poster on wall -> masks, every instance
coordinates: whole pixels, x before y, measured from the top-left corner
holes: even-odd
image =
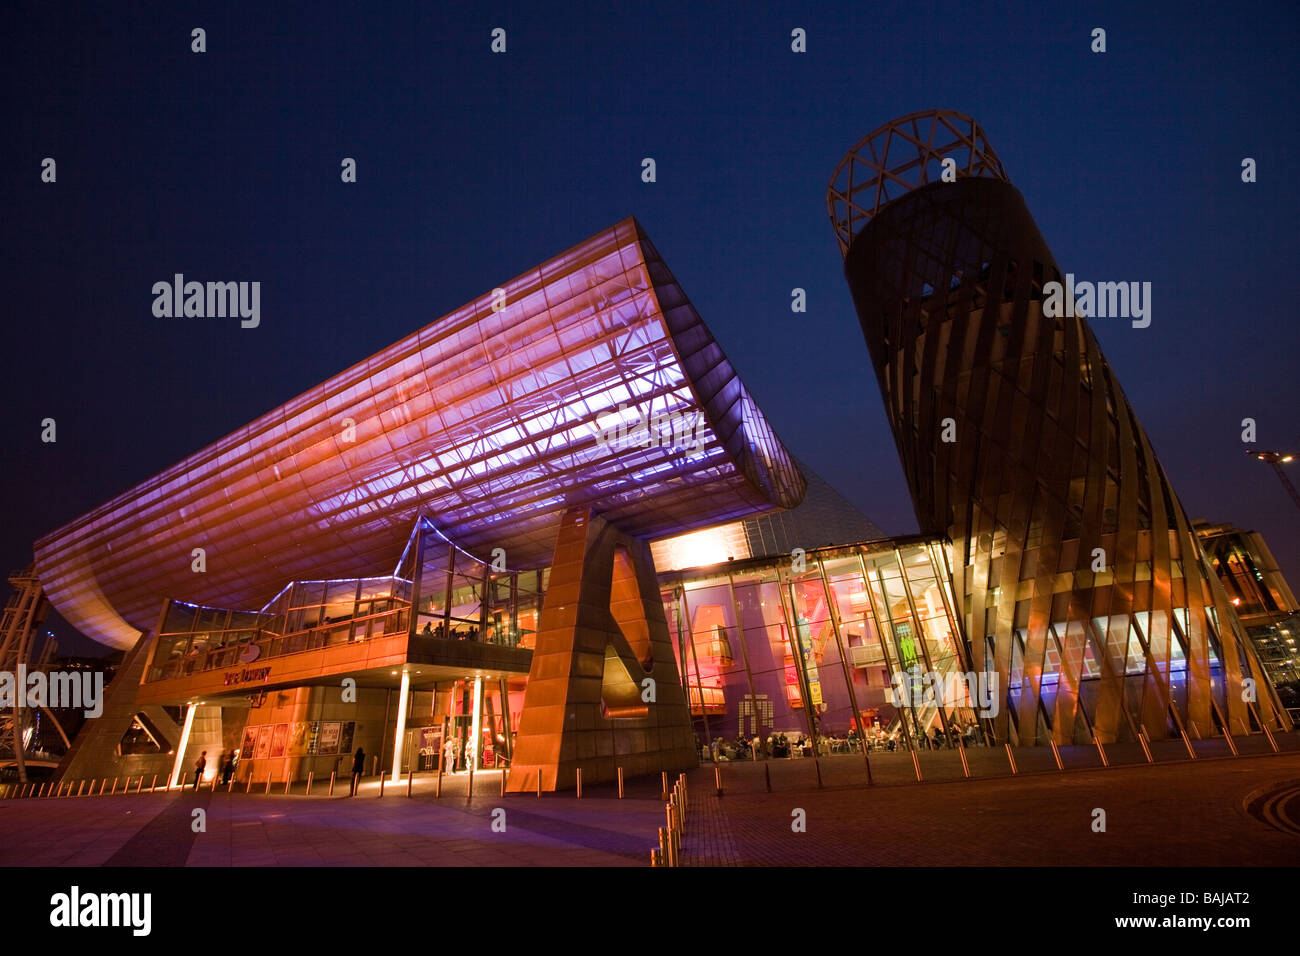
[[[256,726],[249,726],[245,731],[241,748],[240,759],[244,761],[253,757],[259,728]]]
[[[302,756],[307,754],[311,733],[312,723],[304,721],[298,721],[291,724],[288,747],[288,756]]]
[[[270,756],[273,758],[284,756],[289,733],[289,723],[275,725],[271,741]]]
[[[349,721],[343,723],[341,733],[339,747],[339,752],[345,754],[350,753],[352,749],[355,727],[355,722]]]
[[[328,755],[338,753],[342,726],[341,722],[322,722],[320,726],[320,732],[317,747],[317,754]]]
[[[257,728],[257,737],[254,755],[255,759],[263,759],[269,756],[271,743],[271,739],[273,728],[271,725],[262,725]]]

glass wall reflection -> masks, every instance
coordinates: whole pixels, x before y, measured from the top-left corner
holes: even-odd
[[[699,740],[721,759],[845,752],[940,747],[983,744],[985,737],[970,695],[925,704],[920,685],[923,673],[958,676],[971,670],[956,636],[951,593],[940,570],[943,544],[924,539],[820,550],[802,557],[739,562],[731,568],[661,574],[663,601]],[[900,679],[917,690],[907,701],[893,693]]]

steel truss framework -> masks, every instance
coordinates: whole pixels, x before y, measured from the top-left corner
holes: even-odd
[[[1169,482],[1085,318],[1050,319],[1042,314],[1043,284],[1063,277],[1028,211],[973,120],[948,111],[907,116],[872,133],[841,163],[828,191],[828,206],[845,258],[845,270],[923,532],[945,534],[953,542],[951,571],[971,667],[996,670],[1007,695],[994,726],[998,739],[1018,743],[1110,741],[1183,733],[1204,736],[1268,724],[1290,726]],[[948,183],[929,173],[952,150],[964,175]],[[1252,702],[1247,677],[1254,682],[1258,703]]]
[[[259,607],[287,580],[371,575],[395,566],[412,522],[423,511],[458,545],[482,554],[504,547],[511,568],[539,567],[549,561],[562,514],[570,507],[589,507],[620,530],[637,537],[659,537],[799,503],[805,482],[636,220],[628,219],[501,286],[505,297],[485,294],[36,542],[36,568],[52,602],[73,625],[102,643],[125,648],[154,623],[163,597],[177,596],[215,607]],[[703,414],[698,448],[605,446],[599,433],[641,415]],[[205,548],[206,571],[192,572],[194,548]]]

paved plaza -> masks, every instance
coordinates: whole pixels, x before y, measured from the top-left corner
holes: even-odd
[[[1192,762],[1180,744],[1160,743],[1152,766],[1122,750],[1108,752],[1109,768],[1091,748],[1062,748],[1065,772],[1057,771],[1050,748],[1016,753],[1019,776],[1011,777],[1004,750],[972,750],[968,756],[973,778],[964,779],[959,756],[952,752],[921,754],[923,783],[917,783],[910,753],[872,755],[873,786],[868,787],[861,755],[721,765],[724,796],[715,795],[713,766],[692,771],[683,861],[686,866],[1023,865],[1108,866],[1151,865],[1293,865],[1300,857],[1300,753],[1289,735],[1281,755],[1259,753],[1259,737],[1242,757],[1217,756],[1211,741],[1196,744],[1202,759]],[[629,780],[622,801],[613,786],[588,787],[581,801],[573,795],[499,795],[500,775],[481,772],[468,799],[466,775],[446,776],[438,799],[433,776],[416,777],[411,798],[404,783],[380,796],[376,781],[366,781],[357,797],[327,796],[320,785],[307,797],[301,784],[295,793],[185,791],[0,801],[0,866],[646,866],[665,816],[658,780]],[[198,809],[204,810],[206,832],[194,832]],[[1105,832],[1094,830],[1097,809],[1105,811]],[[802,833],[791,828],[798,815],[806,822]]]

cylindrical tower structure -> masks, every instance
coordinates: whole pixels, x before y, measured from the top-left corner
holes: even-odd
[[[922,530],[951,539],[951,574],[971,666],[997,673],[999,706],[992,725],[998,740],[1018,744],[1132,740],[1142,730],[1154,738],[1187,732],[1191,737],[1290,725],[1155,453],[1084,318],[1044,316],[1044,285],[1065,280],[1019,193],[975,122],[960,113],[939,110],[912,114],[878,128],[850,151],[833,175],[827,198],[845,270]]]

